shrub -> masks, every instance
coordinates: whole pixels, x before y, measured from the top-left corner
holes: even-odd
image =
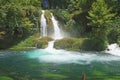
[[[99,39],[88,39],[84,41],[82,45],[82,49],[88,51],[102,51],[106,49],[107,47],[107,41]]]
[[[117,43],[117,39],[119,38],[120,32],[114,29],[110,31],[108,35],[108,40],[110,44],[115,43]]]

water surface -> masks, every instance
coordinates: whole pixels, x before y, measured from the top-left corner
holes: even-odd
[[[0,54],[0,76],[6,76],[12,78],[14,79],[12,80],[81,80],[81,77],[82,73],[86,74],[86,76],[87,80],[120,80],[120,58],[119,56],[115,56],[104,52],[78,52],[61,50],[57,50],[47,51],[49,50],[35,49],[37,50],[25,51],[1,51]]]

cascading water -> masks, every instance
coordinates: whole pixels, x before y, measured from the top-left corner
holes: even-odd
[[[54,29],[54,33],[53,37],[56,41],[56,39],[60,39],[63,38],[62,33],[61,35],[60,29],[58,25],[58,22],[55,18],[51,12],[52,19],[51,17],[51,19],[53,23]]]
[[[42,10],[41,21],[41,29],[40,27],[41,34],[40,38],[47,36],[47,26],[46,19],[44,15],[44,12],[46,11]]]
[[[53,36],[52,36],[54,40],[60,39],[63,38],[63,37],[60,31],[61,31],[58,25],[58,22],[55,18],[51,12],[51,17],[52,15],[51,19],[54,27],[54,32]],[[47,46],[46,50],[51,51],[55,51],[54,47],[53,49],[54,43],[54,41],[50,41],[48,44],[48,48]]]

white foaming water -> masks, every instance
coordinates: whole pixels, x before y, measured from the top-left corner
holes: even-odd
[[[93,53],[91,52],[83,53],[71,51],[59,50],[54,50],[54,52],[50,52],[43,50],[36,51],[38,50],[34,51],[36,52],[32,52],[32,54],[29,54],[29,57],[32,58],[37,58],[41,61],[40,62],[46,63],[50,63],[63,64],[70,64],[72,63],[85,65],[86,64],[92,64],[90,63],[94,62],[109,63],[109,61],[120,61],[120,57],[118,56],[113,56],[113,55],[98,53],[100,54]]]
[[[42,10],[41,21],[41,27],[40,32],[41,30],[41,34],[40,38],[47,36],[47,26],[46,19],[44,15],[44,12],[46,11]]]
[[[58,22],[55,18],[51,12],[52,19],[51,17],[51,19],[53,23],[54,29],[54,34],[53,38],[56,40],[56,39],[60,39],[63,38],[62,33],[61,35],[60,29],[58,25]]]
[[[49,52],[51,52],[52,50],[52,52],[56,49],[52,48],[54,47],[54,41],[50,41],[49,43],[48,41],[48,46],[45,50]]]
[[[120,48],[118,44],[114,43],[115,44],[108,45],[108,50],[106,50],[106,52],[112,54],[113,55],[120,56]]]
[[[53,23],[54,31],[53,35],[54,33],[53,39],[56,39],[54,40],[59,39],[63,38],[62,33],[61,35],[60,29],[58,25],[58,22],[55,18],[51,12],[52,19],[51,17],[51,19]],[[50,41],[48,44],[48,46],[45,50],[52,52],[53,52],[57,51],[54,49],[54,41]]]

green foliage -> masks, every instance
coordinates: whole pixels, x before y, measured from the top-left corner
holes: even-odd
[[[102,51],[106,49],[108,44],[107,41],[103,40],[98,38],[99,39],[88,39],[84,41],[82,45],[82,49],[86,51]]]
[[[28,33],[29,31],[33,31],[33,29],[38,27],[38,23],[37,22],[39,21],[40,5],[39,6],[37,5],[41,3],[40,2],[39,0],[27,0],[25,1],[21,0],[23,1],[19,0],[6,0],[8,1],[4,0],[1,0],[0,9],[0,19],[1,17],[0,24],[0,29],[4,29],[7,33],[13,35],[13,34],[17,34],[20,33],[18,34]]]
[[[110,31],[108,35],[108,39],[110,44],[113,43],[117,43],[117,39],[119,38],[120,34],[117,30],[114,29]]]
[[[108,36],[109,43],[119,43],[120,38],[119,40],[120,36],[120,18],[118,17],[117,19],[116,17],[114,21],[113,19],[113,23],[112,21],[111,26],[109,31]]]
[[[39,36],[38,34],[34,34],[34,35],[29,37],[24,40],[20,41],[19,43],[15,45],[8,49],[13,50],[25,50],[30,49],[34,47],[35,47],[35,41],[34,43],[35,38]]]
[[[112,18],[116,15],[111,13],[110,14],[111,8],[108,8],[104,0],[98,0],[92,4],[92,8],[89,12],[89,17],[87,17],[90,21],[89,25],[92,27],[92,38],[94,38],[90,40],[96,41],[92,44],[94,44],[93,48],[94,47],[98,48],[95,50],[104,50],[106,48],[107,42],[107,35],[109,28],[108,30],[108,25],[112,22]],[[98,45],[100,46],[97,46]]]
[[[120,43],[120,36],[119,32],[120,32],[119,26],[120,20],[119,21],[120,13],[120,9],[119,0],[75,0],[48,0],[48,9],[52,9],[53,13],[56,17],[63,25],[61,26],[62,28],[73,36],[76,37],[83,37],[90,36],[91,40],[90,41],[91,43],[93,39],[93,44],[91,44],[95,50],[99,50],[94,48],[94,47],[99,44],[98,48],[100,47],[100,50],[104,50],[101,47],[105,47],[107,43],[107,40],[110,44],[111,43],[115,42]],[[4,35],[11,36],[21,37],[27,36],[34,33],[34,32],[38,30],[41,11],[41,5],[39,4],[42,4],[43,9],[44,7],[43,2],[44,0],[0,0],[0,32],[4,32],[6,34],[0,34],[0,38],[3,39]],[[45,16],[47,20],[48,26],[48,34],[50,34],[51,35],[53,31],[53,24],[51,20],[51,14],[49,10],[45,10]],[[0,47],[2,45],[1,43]],[[73,45],[78,45],[76,44],[75,44]],[[117,18],[114,17],[119,17]],[[108,37],[108,41],[107,39]]]
[[[60,21],[65,22],[67,22],[70,18],[71,20],[72,15],[66,10],[60,9],[57,8],[54,12],[54,13]]]
[[[96,27],[94,28],[99,28],[106,29],[107,26],[105,25],[107,24],[113,21],[111,21],[112,17],[113,17],[116,15],[111,13],[110,14],[111,8],[108,8],[104,0],[97,0],[97,2],[95,2],[92,4],[92,8],[89,12],[89,17],[88,18],[91,22],[88,24],[94,27],[92,28]]]

